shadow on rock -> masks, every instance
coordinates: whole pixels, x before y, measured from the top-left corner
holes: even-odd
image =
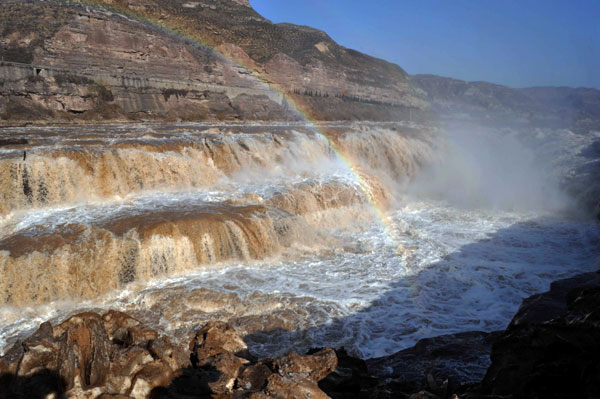
[[[0,399],[45,399],[49,397],[59,397],[66,391],[66,382],[62,379],[58,373],[52,370],[43,369],[26,376],[18,376],[11,374],[4,374],[0,375]]]
[[[565,226],[555,226],[543,221],[532,220],[503,229],[481,241],[469,244],[415,276],[410,276],[395,282],[370,306],[352,316],[332,321],[326,326],[290,331],[279,328],[249,334],[245,338],[251,347],[267,345],[271,342],[280,343],[282,348],[299,347],[311,342],[339,342],[350,347],[362,338],[352,331],[365,331],[362,327],[389,314],[389,323],[399,320],[394,326],[396,335],[406,332],[411,335],[410,325],[431,325],[426,314],[451,312],[457,309],[469,309],[482,305],[478,302],[477,289],[498,300],[486,302],[494,306],[505,298],[507,285],[517,286],[514,292],[541,291],[544,287],[543,278],[531,278],[530,274],[542,275],[551,272],[560,273],[563,264],[589,264],[597,253],[598,232],[593,225],[579,234],[569,233],[569,241],[564,241]],[[451,398],[456,394],[460,397],[537,397],[534,391],[526,391],[506,381],[520,381],[516,376],[509,375],[495,387],[490,386],[482,391],[480,385],[490,365],[493,343],[511,334],[510,328],[506,331],[489,332],[475,331],[456,333],[419,340],[415,346],[391,355],[364,361],[343,350],[336,351],[340,367],[318,384],[333,399],[374,398]],[[575,287],[584,283],[600,285],[595,273],[588,273],[564,284],[553,283],[552,299],[546,296],[526,300],[511,325],[526,316],[530,323],[545,323],[562,315],[567,309],[565,297]],[[514,362],[501,373],[509,373],[510,369],[520,370],[522,364],[522,378],[534,375],[533,368],[544,354],[561,358],[558,330],[550,332],[553,337],[539,350],[525,350],[535,339],[530,330],[522,343],[506,349],[504,354],[514,353]],[[584,344],[589,337],[574,333],[583,340],[579,346],[567,346],[570,358],[565,364],[590,361],[589,365],[572,365],[576,371],[588,376],[593,367],[589,353],[597,354],[597,345]],[[508,253],[522,250],[521,246],[532,246],[539,250],[557,254],[550,264],[517,263]],[[412,303],[401,299],[417,289],[425,292],[414,312],[398,307],[398,303]],[[543,378],[556,381],[568,387],[565,379],[555,379],[549,367],[545,367]],[[557,241],[547,238],[547,229],[556,229]],[[569,398],[568,394],[560,396],[557,390],[547,397]],[[583,376],[580,383],[589,387],[592,381]],[[373,340],[387,338],[384,333],[379,336],[371,336]],[[501,268],[510,278],[498,274],[497,268]],[[396,316],[398,312],[406,316],[406,321]],[[498,344],[493,350],[496,354],[503,344]],[[532,396],[517,396],[524,391]],[[556,251],[555,245],[561,245],[561,252]],[[456,330],[469,328],[457,325]],[[429,301],[428,294],[437,299]],[[538,325],[535,331],[546,328]],[[481,321],[481,328],[489,325]],[[503,326],[491,325],[499,330]],[[506,312],[506,306],[498,309]],[[515,303],[521,298],[512,298]]]
[[[179,371],[169,385],[155,388],[150,394],[149,398],[158,399],[193,397],[232,398],[275,398],[298,399],[303,398],[326,399],[327,395],[319,388],[318,383],[337,367],[337,358],[333,349],[327,348],[302,355],[293,352],[284,357],[257,361],[250,355],[244,342],[231,325],[220,322],[211,322],[198,331],[190,346],[191,352],[192,366]]]
[[[492,363],[483,381],[481,390],[483,394],[535,399],[550,398],[591,398],[600,397],[600,275],[596,273],[587,273],[572,279],[562,280],[553,285],[549,292],[527,299],[512,323],[494,345],[491,357]],[[534,317],[533,311],[539,304],[562,300],[564,311],[556,304],[556,314],[545,314],[547,318]]]
[[[221,380],[221,373],[214,367],[205,367],[201,369],[197,369],[188,367],[177,372],[175,377],[168,386],[154,388],[150,393],[148,398],[153,399],[164,399],[182,396],[187,396],[199,398],[210,398],[214,391],[215,383]]]

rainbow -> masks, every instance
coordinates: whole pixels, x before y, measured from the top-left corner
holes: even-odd
[[[101,0],[62,0],[70,4],[80,4],[93,7],[100,11],[104,10],[112,12],[151,26],[157,29],[186,42],[190,42],[203,49],[210,52],[229,64],[244,69],[262,88],[278,93],[286,102],[290,110],[304,122],[306,127],[316,135],[324,140],[351,173],[366,197],[376,218],[382,226],[386,234],[395,246],[399,242],[396,231],[392,226],[391,220],[387,213],[384,205],[373,192],[372,187],[360,172],[360,167],[343,149],[335,139],[333,134],[327,131],[325,126],[320,126],[315,122],[316,118],[312,117],[308,109],[288,95],[286,91],[273,84],[268,83],[255,73],[253,69],[234,60],[218,51],[204,42],[192,32],[184,32],[180,28],[169,26],[168,21],[160,21],[156,18],[139,13],[121,4],[107,4]],[[404,252],[402,246],[398,245],[395,250],[400,256]]]

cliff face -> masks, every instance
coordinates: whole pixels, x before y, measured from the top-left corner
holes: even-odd
[[[196,47],[138,21],[108,12],[75,5],[67,6],[55,2],[41,3],[12,2],[3,5],[7,12],[2,14],[3,35],[1,41],[4,61],[0,67],[0,81],[3,95],[0,101],[0,113],[6,119],[66,119],[75,118],[110,119],[166,117],[188,119],[268,119],[285,117],[286,113],[281,103],[281,96],[269,90],[215,53]],[[40,21],[50,21],[47,28],[38,32],[30,27]]]
[[[9,0],[1,4],[0,27],[0,116],[3,120],[111,119],[135,119],[164,118],[189,120],[240,119],[296,119],[296,115],[288,109],[284,95],[317,119],[396,119],[425,110],[427,106],[420,91],[413,88],[406,74],[400,67],[339,46],[323,32],[310,28],[284,24],[276,25],[260,16],[243,0],[196,1],[164,0],[45,1]]]

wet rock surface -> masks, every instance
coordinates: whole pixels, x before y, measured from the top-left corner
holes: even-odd
[[[364,360],[350,356],[342,349],[336,352],[339,362],[339,367],[319,384],[333,399],[344,398],[450,398],[455,392],[481,380],[488,366],[492,344],[500,333],[466,332],[419,340],[415,346],[385,357]]]
[[[177,345],[127,314],[116,311],[109,311],[102,315],[91,312],[76,314],[55,327],[46,321],[32,336],[15,344],[0,360],[0,398],[44,398],[48,397],[83,398],[175,398],[198,397],[233,398],[328,398],[317,384],[338,366],[334,349],[326,348],[307,355],[292,353],[285,357],[257,362],[250,354],[245,343],[232,326],[221,322],[211,322],[198,330],[188,348]]]
[[[509,324],[509,329],[518,325],[531,324],[539,324],[548,322],[559,317],[568,310],[567,297],[571,291],[585,287],[591,287],[600,286],[600,273],[595,272],[581,274],[571,278],[556,281],[551,284],[549,291],[526,298]]]
[[[367,360],[367,364],[371,373],[380,377],[402,379],[408,381],[415,381],[417,388],[424,388],[426,381],[419,381],[430,374],[443,381],[448,380],[456,385],[479,381],[489,365],[489,357],[493,343],[499,336],[499,332],[489,333],[474,331],[421,339],[415,346],[389,356]]]

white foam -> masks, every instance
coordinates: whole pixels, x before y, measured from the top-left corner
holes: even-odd
[[[418,339],[448,333],[473,330],[493,331],[505,328],[524,297],[547,289],[551,281],[596,268],[600,250],[600,231],[597,222],[559,218],[530,207],[518,211],[500,207],[486,209],[460,208],[443,201],[413,197],[404,200],[389,217],[390,225],[386,228],[375,222],[358,224],[352,228],[329,228],[324,236],[332,236],[331,247],[323,251],[292,247],[279,258],[250,263],[216,266],[185,275],[144,283],[135,283],[124,290],[81,303],[60,302],[28,309],[0,308],[0,348],[16,337],[30,334],[39,323],[48,319],[59,322],[75,310],[115,308],[131,312],[148,324],[165,332],[175,334],[194,329],[208,319],[230,320],[243,331],[252,351],[261,356],[276,355],[292,350],[302,351],[314,346],[342,346],[363,357],[383,356],[413,345]],[[250,194],[266,198],[292,184],[335,181],[357,185],[356,178],[333,159],[316,166],[309,163],[287,164],[262,176],[253,172],[234,176],[204,190],[143,193],[107,201],[33,211],[5,217],[3,228],[17,230],[45,228],[72,222],[92,223],[120,214],[129,214],[150,209],[180,208],[220,202]],[[573,144],[576,153],[590,144],[590,137],[539,130],[533,144],[541,146],[545,154],[556,155],[555,167],[564,174],[574,173],[574,152],[564,153],[559,147]],[[180,124],[183,134],[189,125]],[[297,154],[289,157],[299,159],[306,156]],[[141,127],[136,134],[147,134]]]
[[[203,288],[223,296],[233,294],[240,300],[235,312],[212,310],[202,316],[201,320],[224,317],[244,328],[244,318],[276,316],[286,306],[295,316],[290,319],[296,332],[280,331],[271,332],[272,339],[266,340],[253,333],[248,338],[251,349],[259,355],[270,355],[322,345],[343,346],[364,357],[382,356],[412,345],[419,339],[441,334],[472,330],[492,331],[504,328],[524,297],[547,289],[552,280],[595,269],[600,237],[597,224],[590,222],[558,220],[538,214],[477,210],[465,211],[440,202],[420,201],[405,204],[390,218],[406,253],[399,253],[381,226],[373,225],[365,231],[342,233],[337,237],[347,248],[327,255],[306,253],[295,261],[271,261],[229,266],[151,283],[80,304],[59,303],[25,311],[7,308],[2,309],[4,321],[0,335],[0,345],[17,332],[30,332],[36,324],[49,317],[57,321],[76,308],[119,308],[147,318],[150,324],[168,331],[197,326],[198,320],[186,319],[185,292]],[[162,308],[151,297],[178,291],[181,309]]]

